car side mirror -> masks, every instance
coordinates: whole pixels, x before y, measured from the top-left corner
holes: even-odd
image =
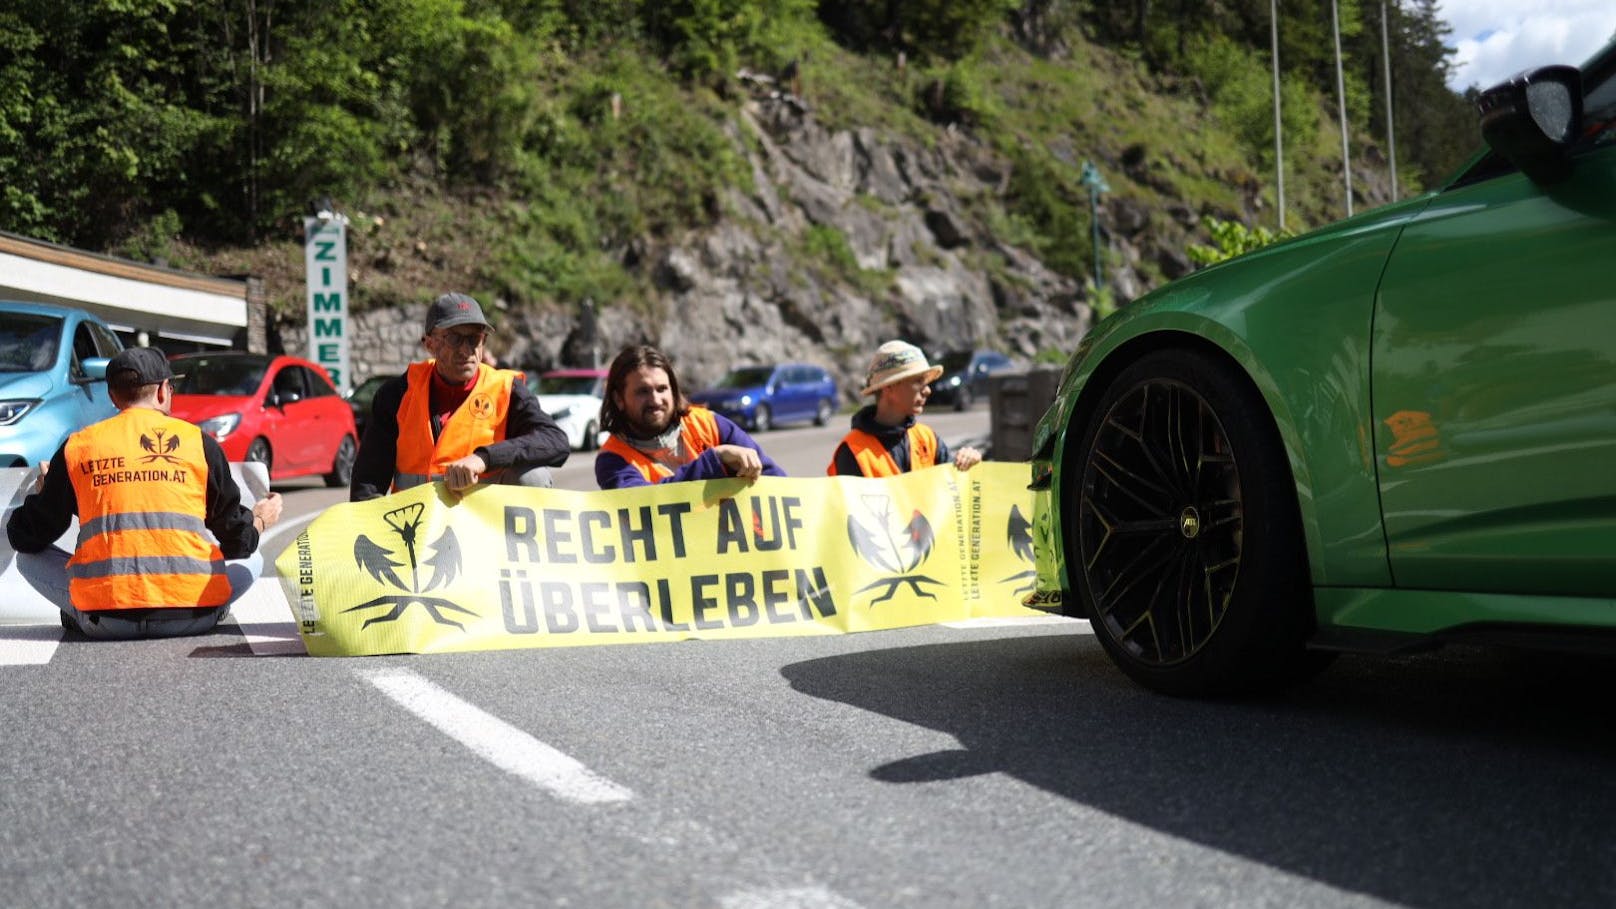
[[[105,381],[108,366],[110,362],[109,358],[95,357],[93,358],[86,358],[80,361],[80,366],[86,377],[81,382]]]
[[[1580,133],[1582,120],[1582,92],[1580,72],[1574,67],[1557,65],[1522,72],[1480,94],[1476,103],[1482,135],[1491,148],[1535,183],[1550,184],[1564,180],[1572,172],[1569,151]]]

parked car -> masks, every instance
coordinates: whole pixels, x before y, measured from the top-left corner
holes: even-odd
[[[1034,476],[1048,488],[1032,534],[1060,572],[1063,610],[1088,617],[1105,652],[1135,681],[1164,692],[1193,695],[1276,687],[1318,670],[1336,649],[1390,650],[1463,640],[1612,650],[1616,640],[1616,288],[1608,271],[1616,240],[1616,49],[1613,42],[1585,68],[1549,67],[1522,73],[1478,96],[1481,130],[1488,147],[1439,188],[1187,276],[1128,305],[1084,336],[1034,437]]]
[[[746,366],[732,369],[710,387],[689,396],[690,400],[723,414],[750,430],[764,432],[781,423],[810,420],[816,425],[824,425],[836,410],[838,393],[836,383],[825,369],[811,364],[785,363],[774,365]]]
[[[976,401],[989,400],[991,375],[1014,370],[1016,365],[1008,356],[991,350],[958,349],[945,351],[938,356],[936,363],[943,366],[945,371],[931,386],[930,405],[951,405],[955,411],[967,411]]]
[[[357,449],[357,436],[351,406],[339,395],[324,370],[309,361],[288,356],[272,356],[240,352],[184,354],[170,359],[176,375],[173,415],[199,425],[219,442],[229,460],[263,462],[272,480],[322,474],[328,487],[348,485]]]
[[[607,373],[605,369],[557,369],[527,379],[528,385],[538,398],[540,405],[566,433],[573,450],[592,451],[605,440],[600,428],[600,415]]]
[[[362,441],[375,395],[381,386],[394,377],[386,374],[369,377],[351,389],[346,396],[354,418],[357,435]]]
[[[0,466],[24,467],[48,461],[70,433],[117,413],[107,394],[105,377],[108,360],[123,349],[116,334],[98,317],[77,308],[37,303],[0,301]]]

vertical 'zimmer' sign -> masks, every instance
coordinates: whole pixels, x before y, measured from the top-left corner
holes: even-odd
[[[305,217],[305,255],[308,295],[309,359],[325,369],[339,393],[346,393],[351,384],[349,339],[350,329],[346,266],[346,217],[339,215],[327,218]]]

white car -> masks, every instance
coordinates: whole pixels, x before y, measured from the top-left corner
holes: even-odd
[[[600,430],[600,416],[607,371],[602,369],[561,369],[546,372],[536,378],[529,377],[528,384],[537,397],[543,410],[552,417],[567,435],[570,446],[575,450],[589,451],[597,449],[606,436]]]

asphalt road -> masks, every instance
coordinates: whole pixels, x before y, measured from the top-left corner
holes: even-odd
[[[1399,658],[1345,658],[1308,686],[1273,700],[1210,703],[1169,700],[1138,690],[1111,667],[1084,623],[1067,621],[921,628],[840,636],[348,659],[308,659],[274,619],[251,612],[209,638],[109,644],[63,638],[53,626],[0,626],[0,906],[344,906],[798,907],[1337,906],[1609,906],[1616,902],[1616,741],[1610,718],[1611,662],[1462,648]],[[764,435],[763,444],[804,474],[821,471],[836,431],[789,430]],[[284,547],[305,517],[337,498],[330,490],[286,483],[289,516],[269,549]],[[933,421],[950,443],[973,433],[939,414]],[[578,456],[557,481],[588,480],[588,456]]]

